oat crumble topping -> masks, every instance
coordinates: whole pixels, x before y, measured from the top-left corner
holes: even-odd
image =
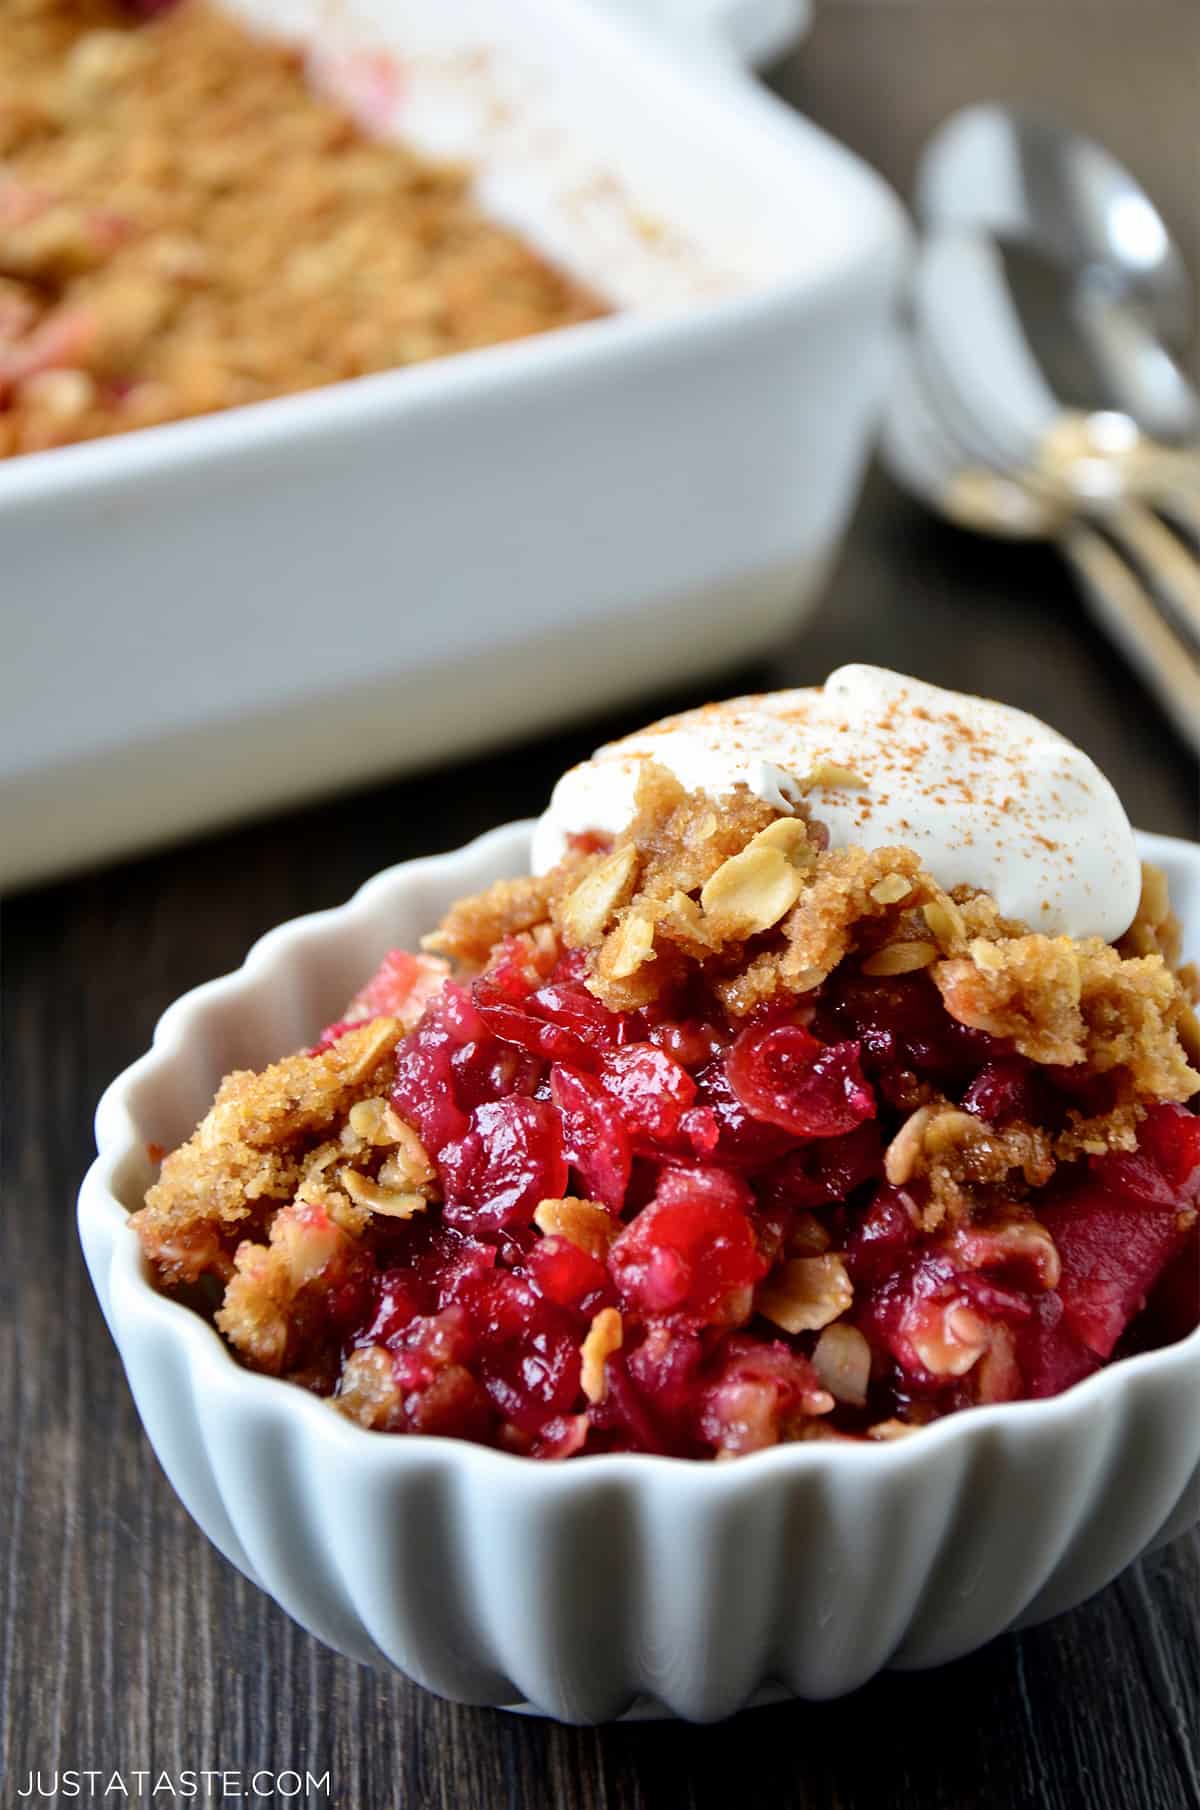
[[[5,0],[0,38],[0,456],[36,451],[296,392],[588,320],[608,311],[596,298],[475,206],[468,171],[368,137],[343,108],[312,90],[298,49],[256,36],[204,0],[163,7],[110,0]],[[380,62],[379,79],[397,84],[403,73]]]

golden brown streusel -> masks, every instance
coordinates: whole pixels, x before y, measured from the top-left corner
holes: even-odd
[[[464,898],[451,907],[436,931],[421,939],[424,949],[451,957],[466,968],[481,968],[496,945],[508,936],[530,931],[547,923],[551,902],[560,883],[560,869],[547,876],[525,876],[497,881],[480,894]]]
[[[907,1186],[917,1180],[925,1184],[926,1202],[920,1218],[926,1230],[933,1230],[948,1217],[954,1219],[986,1203],[994,1190],[1002,1189],[1007,1200],[1028,1189],[1044,1186],[1055,1172],[1054,1141],[1044,1129],[1017,1121],[1000,1129],[944,1100],[917,1108],[899,1129],[885,1152],[885,1174],[893,1186]]]
[[[164,1158],[159,1180],[151,1187],[133,1223],[160,1275],[170,1285],[191,1282],[210,1267],[228,1273],[232,1243],[268,1219],[279,1206],[294,1199],[314,1164],[327,1167],[340,1153],[340,1146],[329,1139],[340,1130],[356,1100],[379,1093],[383,1073],[402,1031],[398,1021],[380,1017],[352,1030],[320,1055],[295,1054],[258,1073],[237,1070],[224,1079],[213,1105],[188,1142]]]
[[[1158,1099],[1186,1101],[1200,1085],[1200,1076],[1188,1066],[1178,1033],[1187,1003],[1178,980],[1159,954],[1128,958],[1100,940],[1030,935],[996,942],[975,938],[966,957],[940,962],[933,974],[949,1013],[964,1024],[1013,1040],[1018,1051],[1037,1062],[1064,1065],[1086,1064],[1097,1074],[1121,1069],[1140,1092]]]
[[[1186,1044],[1195,1026],[1182,983],[1169,962],[1179,949],[1159,885],[1147,878],[1134,948],[1146,942],[1153,924],[1162,947],[1137,955],[1099,942],[1033,934],[1000,916],[991,898],[959,888],[951,898],[907,848],[820,850],[820,833],[803,818],[781,819],[743,787],[715,804],[703,793],[687,794],[672,776],[648,760],[639,774],[638,815],[610,851],[579,858],[567,873],[547,876],[549,909],[566,945],[589,950],[592,990],[612,1009],[636,1009],[664,993],[689,963],[699,963],[730,1014],[742,1017],[778,994],[793,996],[811,991],[850,955],[858,958],[864,973],[883,976],[928,967],[952,1016],[965,1024],[1011,1040],[1033,1061],[1069,1065],[1087,1062],[1098,1074],[1119,1071],[1129,1087],[1151,1098],[1186,1101],[1200,1086],[1200,1075],[1187,1063]],[[718,871],[769,843],[781,821],[790,825],[790,869],[798,894],[788,910],[767,922],[705,907],[705,895]],[[580,936],[581,918],[569,908],[591,873],[620,856],[623,881],[619,910]],[[781,878],[774,865],[760,882],[768,914]]]
[[[344,108],[312,91],[299,50],[258,37],[202,0],[185,0],[144,24],[114,0],[8,0],[0,42],[0,456],[38,450],[312,388],[586,320],[605,311],[595,298],[474,205],[468,173],[366,135]],[[370,67],[377,86],[399,85],[404,73],[378,57]]]
[[[320,1209],[297,1203],[279,1208],[272,1219],[266,1245],[245,1239],[236,1247],[232,1272],[216,1317],[217,1327],[253,1367],[275,1375],[292,1368],[302,1354],[306,1295],[319,1302],[321,1286],[329,1271],[351,1249],[351,1236]]]

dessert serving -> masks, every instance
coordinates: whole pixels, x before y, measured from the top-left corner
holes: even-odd
[[[191,1139],[167,1157],[134,1222],[159,1284],[207,1312],[244,1365],[303,1385],[367,1428],[454,1436],[541,1458],[625,1450],[722,1459],[791,1441],[891,1441],[961,1408],[1057,1394],[1123,1355],[1180,1338],[1199,1323],[1200,1038],[1163,876],[1142,867],[1117,794],[1085,755],[1028,715],[858,665],[814,689],[732,701],[668,721],[605,750],[564,777],[534,835],[533,872],[456,903],[419,952],[394,950],[335,1023],[261,1073],[232,1073]]]
[[[202,0],[22,0],[5,8],[0,44],[0,456],[40,450],[253,402],[568,325],[607,312],[595,297],[475,205],[469,171],[367,135],[342,104],[312,86],[301,49],[257,35]],[[395,60],[363,52],[355,85],[383,115],[403,78]]]

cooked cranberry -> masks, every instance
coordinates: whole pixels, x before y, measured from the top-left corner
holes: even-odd
[[[447,964],[441,958],[425,955],[415,955],[403,949],[393,949],[386,954],[375,974],[353,999],[348,1017],[365,1019],[385,1015],[401,1018],[410,1013],[409,1022],[441,989],[447,976]]]
[[[746,1213],[753,1207],[755,1198],[753,1189],[740,1174],[717,1166],[697,1166],[688,1168],[668,1167],[660,1172],[656,1193],[657,1201],[666,1204],[687,1203],[702,1199],[737,1212]]]
[[[644,1394],[631,1377],[623,1350],[609,1358],[606,1368],[608,1388],[605,1400],[592,1410],[592,1417],[610,1449],[626,1450],[654,1454],[671,1452],[674,1442],[651,1405],[653,1398]]]
[[[1177,1207],[1116,1195],[1089,1179],[1069,1182],[1056,1203],[1041,1209],[1040,1216],[1057,1247],[1063,1268],[1058,1290],[1063,1300],[1065,1325],[1080,1342],[1102,1359],[1109,1357],[1126,1326],[1182,1244],[1187,1231]]]
[[[1031,1296],[1024,1290],[1014,1285],[1010,1286],[983,1272],[971,1272],[959,1277],[957,1286],[963,1298],[990,1320],[1014,1324],[1027,1320],[1032,1312]]]
[[[551,1106],[539,1101],[516,1096],[478,1106],[472,1113],[465,1135],[442,1149],[438,1161],[446,1197],[444,1216],[448,1223],[470,1229],[497,1229],[520,1218],[528,1219],[541,1199],[563,1195],[567,1172],[558,1117]]]
[[[535,961],[535,953],[527,941],[511,935],[504,938],[493,952],[486,971],[475,983],[471,991],[477,1003],[499,1003],[522,1004],[543,978],[544,962]]]
[[[447,974],[447,964],[440,958],[397,950],[388,951],[374,975],[353,999],[345,1017],[327,1026],[314,1048],[314,1053],[329,1047],[355,1025],[382,1015],[400,1018],[411,1025],[427,1003],[440,992]]]
[[[883,1161],[882,1143],[876,1122],[868,1120],[841,1136],[819,1140],[802,1147],[770,1167],[759,1180],[761,1198],[774,1205],[802,1208],[814,1208],[846,1201],[855,1190],[882,1177]]]
[[[590,1046],[562,1024],[543,1018],[524,1008],[479,1000],[478,1009],[491,1034],[521,1048],[532,1055],[547,1061],[564,1061],[586,1068],[592,1067],[594,1059]]]
[[[1151,1294],[1146,1318],[1149,1323],[1147,1330],[1152,1344],[1173,1342],[1186,1336],[1200,1325],[1200,1221],[1184,1239],[1182,1247],[1167,1266]]]
[[[579,979],[562,973],[562,964],[553,979],[534,994],[529,1001],[529,1008],[545,1018],[566,1026],[584,1043],[597,1048],[615,1048],[631,1042],[644,1031],[639,1014],[612,1012],[601,1003]]]
[[[550,1236],[540,1239],[531,1252],[527,1262],[528,1272],[543,1297],[559,1306],[573,1311],[591,1314],[613,1299],[608,1270],[598,1259],[562,1237]]]
[[[563,1146],[570,1164],[579,1174],[585,1195],[619,1212],[623,1204],[630,1174],[631,1158],[630,1142],[618,1108],[599,1083],[589,1075],[556,1065],[551,1075],[551,1097],[561,1116]]]
[[[330,1048],[349,1031],[356,1028],[361,1021],[346,1019],[340,1019],[324,1027],[317,1041],[308,1048],[308,1054],[313,1055],[320,1054]]]
[[[1093,1181],[1114,1197],[1168,1208],[1182,1204],[1178,1191],[1158,1165],[1140,1150],[1133,1152],[1111,1152],[1088,1159],[1088,1168]]]
[[[747,1210],[749,1192],[734,1176],[715,1171],[666,1171],[655,1200],[642,1210],[615,1242],[609,1254],[609,1269],[623,1297],[637,1313],[652,1319],[669,1319],[694,1327],[735,1322],[748,1316],[750,1302],[742,1296],[765,1274],[766,1264],[758,1249]]]
[[[678,1061],[649,1042],[641,1042],[603,1053],[597,1077],[603,1089],[615,1102],[630,1138],[636,1143],[667,1143],[678,1134],[682,1117],[696,1099],[696,1083]]]
[[[361,1329],[353,1337],[353,1344],[385,1343],[395,1338],[414,1320],[429,1309],[429,1292],[409,1268],[400,1268],[383,1272],[375,1278],[369,1314]]]
[[[486,1392],[497,1409],[524,1432],[537,1435],[546,1422],[571,1410],[579,1396],[581,1360],[577,1343],[565,1324],[547,1317],[523,1327],[511,1343],[488,1342],[481,1352],[480,1367]]]
[[[766,1124],[750,1114],[734,1092],[729,1080],[725,1059],[721,1056],[704,1065],[696,1074],[697,1102],[681,1123],[681,1130],[688,1135],[698,1113],[705,1112],[705,1140],[709,1146],[701,1152],[708,1158],[722,1165],[748,1169],[760,1168],[788,1152],[794,1145],[794,1140],[779,1127]],[[711,1140],[711,1127],[715,1124],[717,1133],[715,1144]]]
[[[451,1063],[455,1096],[467,1112],[478,1105],[510,1095],[533,1095],[545,1072],[545,1063],[525,1049],[491,1038],[467,1043],[454,1052]]]
[[[1183,1106],[1172,1104],[1159,1104],[1148,1109],[1139,1133],[1139,1149],[1162,1173],[1183,1201],[1196,1202],[1200,1197],[1200,1114]]]
[[[875,1098],[860,1069],[858,1043],[850,1042],[823,1045],[797,1024],[751,1027],[741,1034],[725,1059],[730,1085],[746,1110],[758,1119],[777,1126],[800,1138],[821,1138],[842,1135],[876,1113]]]
[[[913,1256],[888,1271],[868,1297],[856,1299],[856,1319],[873,1344],[887,1352],[901,1368],[907,1388],[916,1393],[952,1386],[970,1365],[972,1326],[961,1317],[967,1307],[957,1266],[943,1253],[930,1251]]]
[[[872,1076],[890,1069],[908,1069],[947,1081],[974,1072],[991,1057],[1003,1053],[1005,1046],[985,1033],[965,1027],[950,1017],[933,982],[924,974],[880,980],[838,972],[823,990],[812,1025],[816,1034],[828,1041],[850,1036],[861,1042],[865,1067]]]
[[[444,1224],[437,1224],[434,1229],[427,1248],[413,1258],[414,1273],[426,1286],[435,1291],[439,1308],[444,1308],[477,1290],[480,1281],[489,1278],[496,1264],[497,1252],[495,1245],[463,1234]]]
[[[723,1050],[726,1040],[713,1024],[699,1019],[689,1019],[682,1021],[668,1020],[653,1024],[648,1031],[648,1038],[684,1067],[693,1070],[700,1068]]]
[[[650,1327],[644,1338],[625,1354],[627,1369],[638,1389],[647,1400],[653,1402],[658,1419],[674,1429],[678,1437],[684,1437],[694,1410],[694,1383],[703,1358],[703,1344],[698,1334],[660,1325]]]
[[[834,1404],[823,1390],[809,1360],[782,1342],[735,1335],[728,1338],[712,1363],[699,1398],[698,1430],[706,1443],[720,1451],[741,1454],[774,1445],[793,1431],[796,1421],[807,1415],[827,1412]]]
[[[1017,1054],[993,1059],[981,1068],[961,1098],[963,1108],[995,1126],[1002,1127],[1016,1120],[1030,1121],[1045,1116],[1039,1112],[1037,1079],[1031,1063]]]
[[[1111,1110],[1117,1100],[1117,1080],[1114,1074],[1096,1074],[1083,1067],[1044,1065],[1040,1070],[1041,1077],[1073,1108],[1085,1116],[1099,1116]]]
[[[476,1353],[477,1341],[468,1317],[461,1307],[453,1306],[436,1314],[414,1319],[392,1342],[395,1350],[418,1354],[439,1365],[467,1362]]]
[[[465,989],[449,981],[426,1010],[419,1024],[397,1047],[396,1068],[391,1097],[398,1114],[416,1127],[427,1150],[435,1158],[446,1144],[465,1135],[468,1121],[456,1098],[452,1061],[457,1050],[486,1036],[484,1026]]]
[[[583,1448],[589,1435],[589,1419],[587,1413],[559,1415],[545,1422],[528,1450],[531,1457],[546,1460],[561,1460],[572,1456]]]
[[[1022,1393],[1029,1398],[1039,1398],[1059,1393],[1095,1371],[1102,1361],[1072,1334],[1065,1324],[1062,1299],[1054,1290],[1036,1298],[1030,1321],[1017,1331],[1015,1352],[1022,1379]]]
[[[679,1140],[686,1142],[694,1154],[704,1160],[714,1158],[719,1150],[722,1134],[721,1122],[717,1112],[711,1105],[700,1105],[688,1109],[680,1117],[678,1129]]]
[[[440,1315],[414,1321],[393,1348],[393,1374],[402,1398],[402,1409],[406,1431],[475,1440],[487,1440],[493,1417],[480,1383],[466,1366],[476,1346],[461,1309],[451,1309]]]

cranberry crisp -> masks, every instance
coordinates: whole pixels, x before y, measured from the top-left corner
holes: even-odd
[[[607,312],[598,299],[475,206],[469,172],[367,134],[328,90],[353,91],[362,115],[402,126],[406,71],[381,55],[359,54],[334,85],[292,45],[262,38],[202,0],[12,0],[0,6],[0,457],[43,450],[271,398],[566,326]]]
[[[961,1407],[1056,1394],[1121,1354],[1181,1337],[1199,1321],[1197,1203],[1200,1193],[1197,1030],[1161,875],[1147,869],[1139,916],[1120,946],[1030,934],[981,893],[945,893],[905,848],[826,850],[819,825],[777,813],[741,789],[716,803],[647,764],[635,822],[614,844],[583,837],[550,875],[503,882],[455,907],[420,956],[395,952],[316,1046],[257,1074],[231,1074],[190,1142],[169,1156],[135,1223],[162,1287],[211,1293],[217,1326],[247,1366],[301,1383],[368,1428],[458,1436],[546,1459],[617,1450],[725,1458],[794,1439],[892,1439]]]

